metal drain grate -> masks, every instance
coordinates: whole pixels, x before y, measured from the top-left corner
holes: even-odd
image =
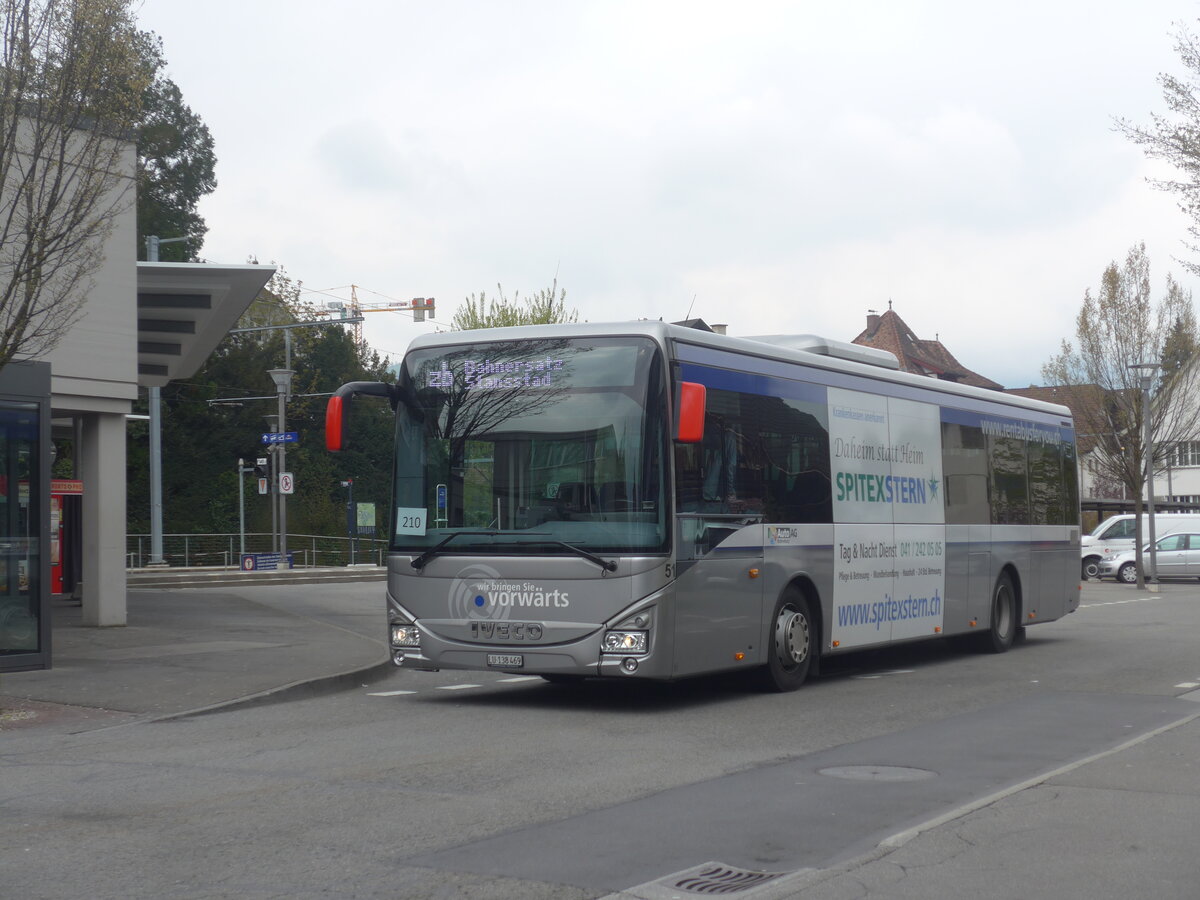
[[[710,863],[677,877],[673,880],[672,885],[675,889],[706,896],[735,894],[752,889],[772,880],[782,877],[783,873],[767,873],[739,869],[716,863]]]

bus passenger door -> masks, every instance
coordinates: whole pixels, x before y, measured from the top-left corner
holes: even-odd
[[[680,676],[719,669],[744,668],[763,654],[757,645],[762,612],[762,579],[757,577],[763,566],[763,526],[760,519],[741,516],[680,516],[677,526],[677,556],[678,576],[675,587],[675,614],[673,675]],[[745,654],[741,661],[736,658],[737,653]]]

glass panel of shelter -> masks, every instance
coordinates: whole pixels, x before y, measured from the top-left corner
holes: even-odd
[[[38,598],[40,511],[38,506],[39,486],[38,408],[36,404],[5,401],[0,403],[0,654],[25,653],[39,650]]]

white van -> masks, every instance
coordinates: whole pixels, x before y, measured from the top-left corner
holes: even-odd
[[[1084,580],[1099,577],[1099,563],[1103,558],[1134,548],[1136,535],[1136,516],[1132,514],[1119,514],[1102,521],[1091,534],[1083,536],[1081,540],[1082,576]],[[1184,530],[1200,531],[1200,514],[1186,513],[1156,513],[1154,517],[1155,539]],[[1142,540],[1147,543],[1150,539],[1147,524],[1143,515],[1142,530]]]

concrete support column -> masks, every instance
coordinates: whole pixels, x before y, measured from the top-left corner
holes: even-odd
[[[125,553],[126,517],[126,428],[124,415],[107,413],[82,414],[82,451],[80,455],[84,490],[82,509],[83,516],[82,581],[82,623],[86,626],[125,626],[127,614]]]

